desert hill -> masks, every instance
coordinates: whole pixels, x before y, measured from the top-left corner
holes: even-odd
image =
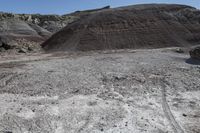
[[[43,43],[43,48],[48,51],[53,51],[62,50],[66,51],[70,50],[76,51],[78,50],[83,51],[92,50],[115,49],[120,49],[129,48],[133,49],[140,48],[155,48],[177,46],[189,46],[197,44],[200,42],[200,11],[192,7],[184,5],[166,4],[148,4],[144,5],[136,5],[132,6],[122,7],[111,9],[110,8],[102,10],[97,11],[79,19],[68,25],[57,33],[53,35],[50,39]]]
[[[11,48],[21,47],[23,47],[19,45],[23,45],[21,43],[28,45],[38,45],[48,38],[54,33],[58,31],[72,21],[79,17],[75,17],[68,15],[58,16],[60,15],[50,15],[30,14],[16,14],[0,12],[0,46],[1,50],[7,50],[8,48],[13,49]],[[5,48],[4,44],[5,45],[7,46]]]
[[[92,13],[94,13],[98,11],[110,8],[111,7],[107,6],[102,8],[90,10],[82,11],[77,11],[69,14],[61,15],[51,15],[31,14],[17,14],[0,12],[0,51],[4,50],[20,48],[25,47],[27,50],[27,47],[33,46],[33,49],[50,37],[50,36],[69,24],[83,17],[87,16]]]

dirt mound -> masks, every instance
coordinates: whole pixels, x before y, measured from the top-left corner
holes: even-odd
[[[97,11],[74,22],[70,24],[60,31],[52,36],[52,37],[42,44],[43,48],[48,51],[56,51],[60,50],[69,51],[73,50],[74,51],[100,50],[107,49],[120,49],[129,48],[133,49],[140,48],[155,48],[177,46],[189,46],[200,42],[200,11],[192,7],[183,5],[159,4],[149,4],[147,5],[139,5],[123,7],[112,9],[108,9]]]

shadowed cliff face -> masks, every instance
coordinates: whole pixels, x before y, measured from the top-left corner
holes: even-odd
[[[150,4],[152,5],[140,5],[124,7],[119,8],[102,10],[84,17],[81,19],[70,24],[60,31],[54,35],[43,44],[44,49],[48,51],[59,50],[79,50],[83,51],[90,50],[116,49],[131,48],[135,49],[138,48],[154,48],[176,46],[190,46],[199,43],[200,39],[200,11],[192,7],[181,5]]]

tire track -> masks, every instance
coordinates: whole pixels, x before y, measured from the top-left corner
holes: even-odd
[[[167,102],[167,98],[166,91],[167,86],[164,82],[164,81],[159,82],[161,83],[162,98],[162,104],[163,110],[165,115],[169,121],[171,125],[172,126],[175,133],[184,133],[184,131],[179,124],[175,119]]]

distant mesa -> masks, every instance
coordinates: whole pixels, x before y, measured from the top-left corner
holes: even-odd
[[[92,13],[84,14],[84,16],[69,24],[64,28],[55,34],[42,44],[42,47],[47,51],[85,51],[94,50],[117,49],[127,49],[150,48],[159,48],[177,46],[192,46],[198,44],[200,41],[200,11],[192,7],[184,5],[168,4],[147,4],[145,5],[137,5],[124,7],[114,8],[115,9],[107,8],[104,10],[98,10]],[[78,12],[74,13],[77,14]]]

